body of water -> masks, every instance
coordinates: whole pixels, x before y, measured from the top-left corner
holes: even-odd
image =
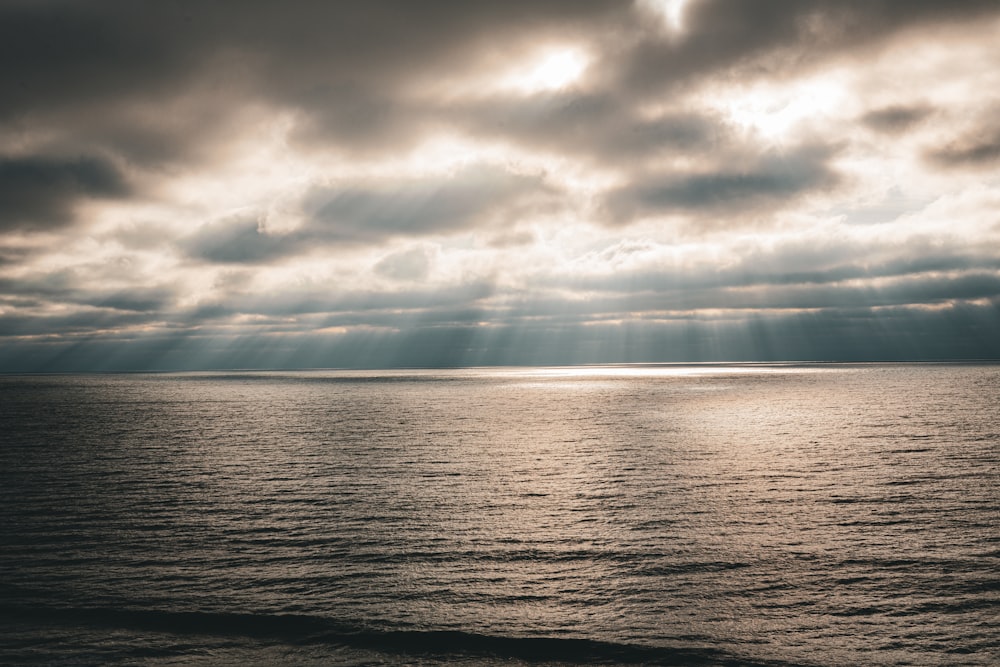
[[[1000,663],[1000,365],[708,365],[369,372],[323,371],[0,377],[0,664],[428,664],[613,663],[717,665],[987,665]]]

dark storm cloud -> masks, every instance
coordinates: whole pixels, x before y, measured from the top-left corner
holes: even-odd
[[[668,173],[646,176],[610,193],[606,201],[606,210],[616,222],[624,222],[650,215],[673,213],[738,213],[751,212],[759,206],[777,207],[786,205],[800,195],[828,189],[838,184],[839,177],[827,164],[834,151],[826,147],[806,146],[787,153],[774,153],[763,156],[745,168],[722,167],[716,170],[692,173]]]
[[[0,319],[0,336],[41,335],[67,333],[92,332],[107,328],[148,323],[161,319],[163,313],[171,310],[177,296],[176,288],[164,285],[133,285],[126,288],[110,288],[88,282],[75,270],[63,270],[21,278],[0,278],[0,300],[24,310],[7,311]]]
[[[281,317],[336,313],[371,313],[384,312],[392,316],[387,321],[388,325],[401,323],[400,312],[442,309],[468,308],[495,293],[495,288],[490,282],[477,281],[451,287],[379,291],[364,289],[341,291],[341,285],[327,285],[276,294],[247,294],[233,291],[216,301],[204,302],[186,315],[194,321],[210,318],[215,319],[248,314]]]
[[[445,179],[423,179],[414,183],[399,182],[391,187],[347,187],[317,188],[307,196],[303,207],[314,221],[316,235],[328,235],[333,239],[371,240],[398,234],[416,234],[445,233],[469,227],[488,215],[533,195],[543,195],[550,190],[542,176],[521,175],[491,167],[468,168]]]
[[[304,196],[301,207],[307,222],[293,231],[269,233],[266,227],[266,219],[259,216],[239,216],[208,224],[182,242],[182,247],[192,256],[214,262],[233,263],[265,262],[331,244],[375,243],[394,237],[452,233],[473,228],[485,221],[496,222],[495,228],[502,229],[516,221],[518,213],[544,204],[545,198],[554,192],[542,175],[524,175],[489,166],[472,166],[448,176],[395,181],[391,185],[339,186],[316,186]]]
[[[947,167],[987,168],[1000,164],[1000,125],[995,118],[990,118],[984,122],[974,131],[957,138],[942,146],[929,150],[926,155],[927,159],[936,166]],[[994,109],[995,114],[1000,109]]]
[[[861,122],[873,130],[893,134],[904,132],[924,120],[933,113],[933,109],[927,106],[917,105],[913,106],[901,105],[894,105],[869,111],[860,118]]]
[[[661,291],[803,285],[831,285],[848,281],[911,277],[921,274],[954,275],[994,273],[1000,271],[1000,260],[986,248],[976,246],[974,239],[967,248],[947,248],[936,246],[932,241],[915,239],[893,252],[876,249],[865,243],[827,240],[784,244],[774,247],[742,250],[737,259],[721,267],[711,264],[673,269],[647,269],[617,270],[610,274],[589,275],[579,274],[567,278],[538,277],[537,281],[555,287],[564,287],[591,292],[617,292],[625,294]],[[596,255],[602,265],[617,253],[612,247]]]
[[[0,246],[0,268],[18,265],[33,254],[38,252],[38,248],[22,247],[6,247]]]
[[[167,287],[132,288],[126,291],[75,288],[73,273],[59,272],[32,281],[0,279],[0,299],[9,304],[16,303],[27,310],[0,315],[0,337],[96,333],[117,327],[155,325],[168,321],[174,326],[228,324],[233,317],[251,315],[255,317],[254,331],[259,334],[269,331],[301,332],[332,326],[381,326],[393,328],[418,322],[464,322],[479,319],[484,311],[476,304],[496,293],[490,282],[477,281],[446,288],[406,288],[392,291],[346,290],[339,283],[263,294],[242,292],[237,285],[216,300],[204,300],[195,307],[183,310],[176,305],[177,292]],[[60,309],[43,309],[58,304]]]
[[[912,258],[896,257],[874,266],[852,262],[860,246],[841,247],[789,248],[776,255],[747,254],[739,264],[722,269],[712,266],[654,271],[616,271],[606,275],[560,278],[541,271],[531,280],[540,288],[530,296],[483,281],[451,288],[416,288],[388,291],[358,290],[344,293],[322,286],[270,295],[231,293],[215,302],[205,303],[188,315],[192,321],[221,320],[240,314],[271,318],[299,330],[308,321],[312,327],[373,325],[394,328],[417,321],[449,321],[470,320],[525,325],[542,321],[565,327],[595,320],[625,320],[663,317],[662,312],[707,309],[737,310],[747,313],[794,309],[866,309],[1000,298],[1000,261],[984,254],[960,253]],[[588,298],[567,300],[562,290],[589,293]],[[669,317],[707,317],[696,313]],[[288,317],[298,317],[298,323],[288,324]]]
[[[685,31],[676,39],[666,41],[654,30],[637,40],[619,65],[621,72],[615,75],[623,85],[623,89],[642,96],[658,93],[673,85],[694,80],[708,72],[739,68],[747,74],[779,76],[795,69],[814,65],[827,57],[850,54],[866,44],[875,44],[905,29],[933,24],[968,21],[998,10],[993,0],[958,0],[952,3],[933,0],[742,0],[700,0],[687,5],[684,20]]]
[[[971,301],[986,298],[1000,298],[1000,276],[990,273],[973,273],[954,277],[921,275],[899,279],[883,284],[876,283],[863,286],[847,285],[791,285],[778,288],[771,287],[759,289],[747,288],[720,294],[720,306],[731,307],[738,303],[741,307],[755,310],[778,309],[847,308],[851,307],[864,308],[906,305],[923,305],[954,301]],[[699,307],[711,307],[702,302]]]
[[[66,105],[74,107],[106,103],[111,98],[150,93],[160,88],[164,81],[183,76],[186,66],[193,66],[198,59],[188,59],[190,52],[185,50],[177,21],[157,21],[157,13],[162,16],[165,5],[152,5],[142,8],[126,3],[56,2],[7,2],[0,6],[0,80],[4,93],[0,100],[0,115],[13,118]]]
[[[40,157],[0,157],[0,231],[15,230],[48,230],[72,221],[74,204],[89,198],[111,198],[126,196],[129,191],[123,176],[113,164],[101,158],[87,157],[66,160]]]
[[[263,227],[263,220],[261,216],[248,215],[232,217],[206,224],[199,231],[183,240],[180,245],[190,256],[211,262],[224,263],[262,263],[300,252],[308,246],[308,235],[302,232],[293,232],[285,234],[269,234]]]
[[[273,75],[263,87],[276,99],[309,112],[297,133],[307,147],[318,141],[350,149],[398,149],[433,128],[458,127],[478,136],[501,136],[535,147],[588,154],[600,160],[665,150],[709,149],[719,135],[717,122],[682,109],[655,119],[637,115],[632,103],[676,84],[697,83],[733,67],[743,67],[750,76],[772,76],[854,52],[859,45],[874,44],[905,29],[933,23],[967,21],[997,9],[989,0],[949,2],[886,0],[879,2],[816,0],[750,0],[743,2],[701,0],[688,4],[683,35],[666,38],[654,21],[624,2],[601,5],[493,3],[511,7],[500,11],[484,3],[457,3],[437,25],[428,25],[438,8],[433,7],[427,16],[407,16],[407,11],[378,14],[386,22],[372,28],[374,41],[357,47],[360,53],[377,43],[379,49],[373,62],[356,63],[357,55],[325,52],[325,47],[304,39],[300,49],[286,52],[282,46],[271,42]],[[578,37],[598,49],[589,77],[581,90],[518,97],[486,96],[481,102],[444,106],[420,98],[410,83],[414,77],[462,72],[463,60],[480,64],[496,42],[506,40],[510,54],[540,35]],[[325,66],[320,72],[302,62],[293,70],[289,64],[312,47]],[[395,39],[399,24],[416,19],[413,27],[425,36]],[[322,58],[336,55],[338,63],[328,67]],[[357,66],[353,71],[339,65],[342,61]],[[392,34],[393,40],[381,43],[382,34]],[[494,35],[485,40],[486,28]]]
[[[954,145],[932,152],[930,156],[936,163],[949,166],[986,166],[995,164],[1000,158],[1000,134],[994,137],[988,137],[983,140]]]
[[[702,0],[688,4],[684,35],[668,39],[652,26],[657,22],[617,0],[508,2],[477,2],[384,0],[360,2],[178,2],[150,4],[119,1],[65,2],[7,2],[0,9],[0,116],[29,129],[54,122],[67,129],[78,128],[75,141],[92,142],[141,162],[182,157],[207,140],[219,111],[250,99],[304,112],[296,135],[302,140],[345,148],[395,150],[427,129],[450,121],[450,114],[420,98],[419,86],[431,84],[441,76],[501,65],[505,55],[545,38],[585,40],[604,50],[595,61],[593,85],[607,97],[545,102],[523,109],[483,109],[469,126],[507,128],[516,137],[553,142],[547,131],[554,127],[563,142],[575,145],[592,138],[596,151],[641,148],[649,141],[675,147],[702,140],[706,129],[695,119],[636,120],[627,109],[620,126],[606,128],[607,99],[618,99],[626,89],[645,96],[672,82],[692,80],[772,52],[801,53],[767,67],[792,67],[801,59],[817,58],[930,21],[967,20],[996,9],[995,2],[748,0],[737,2]],[[134,112],[137,104],[151,107],[193,94],[205,99],[178,122],[178,110],[161,115]]]
[[[638,158],[668,154],[690,153],[701,154],[720,146],[728,137],[729,132],[716,117],[684,110],[671,111],[650,117],[639,114],[621,99],[607,93],[583,93],[575,91],[559,91],[521,99],[496,96],[467,106],[451,107],[452,122],[478,136],[493,136],[511,139],[529,148],[588,156],[597,162],[626,162]]]
[[[667,151],[708,151],[719,138],[719,123],[681,108],[656,119],[637,115],[626,92],[654,93],[662,83],[701,78],[770,51],[806,49],[812,58],[926,22],[969,19],[996,8],[992,2],[841,2],[810,0],[699,1],[688,4],[684,35],[670,39],[652,27],[656,22],[626,3],[609,0],[526,2],[381,2],[202,3],[177,2],[149,5],[122,1],[64,2],[7,2],[0,8],[0,115],[27,132],[58,127],[62,143],[127,157],[133,169],[160,168],[164,161],[190,160],[226,132],[221,122],[227,111],[255,101],[300,111],[294,134],[302,148],[399,151],[431,128],[457,127],[479,136],[508,137],[525,145],[588,155],[599,161]],[[446,75],[502,65],[509,54],[544,37],[582,39],[598,48],[589,90],[460,104],[457,109],[423,98],[419,89]],[[980,161],[992,154],[989,143],[941,153],[941,161]],[[733,175],[719,174],[714,183],[729,193],[754,186]],[[694,176],[680,189],[712,187],[711,177]],[[39,218],[66,218],[55,202]],[[888,115],[869,118],[876,125],[903,121]],[[786,58],[777,67],[793,66],[797,58]],[[249,248],[247,252],[269,254],[271,250]]]
[[[850,308],[866,309],[893,306],[910,306],[1000,298],[1000,277],[994,273],[977,272],[953,277],[942,277],[924,275],[908,276],[880,284],[853,285],[832,283],[828,284],[792,283],[755,286],[682,287],[683,279],[672,285],[665,283],[652,290],[602,296],[583,303],[567,304],[557,297],[532,300],[525,303],[522,308],[513,310],[507,316],[532,319],[547,318],[561,321],[571,314],[582,319],[617,319],[658,318],[663,311],[690,311],[710,309],[764,313],[769,311]]]
[[[86,309],[70,313],[51,314],[42,316],[19,312],[0,314],[0,338],[24,336],[45,336],[49,335],[68,336],[83,334],[94,334],[106,330],[133,325],[142,325],[150,320],[144,313],[126,311]]]
[[[0,118],[12,119],[29,129],[55,118],[72,126],[95,112],[118,113],[122,128],[97,132],[125,154],[143,155],[172,149],[163,132],[172,128],[169,117],[157,124],[145,116],[139,123],[125,111],[136,103],[162,102],[193,93],[214,100],[256,99],[309,112],[309,119],[302,131],[340,145],[357,147],[369,142],[387,147],[387,137],[397,139],[413,133],[413,117],[400,90],[419,76],[431,82],[436,74],[482,64],[480,60],[545,35],[565,35],[593,29],[600,21],[623,11],[623,4],[609,0],[514,2],[478,2],[377,0],[361,2],[181,2],[142,4],[124,1],[62,2],[7,2],[0,9]],[[204,137],[188,124],[172,138],[179,144],[198,143]]]

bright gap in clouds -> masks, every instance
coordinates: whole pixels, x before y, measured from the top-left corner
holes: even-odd
[[[502,87],[516,90],[526,93],[534,93],[562,89],[577,81],[587,68],[588,60],[584,53],[575,48],[548,49],[525,67],[519,68],[504,79]]]
[[[739,90],[729,86],[708,98],[708,104],[723,112],[735,126],[752,133],[762,139],[773,142],[787,139],[800,127],[810,122],[852,113],[843,83],[835,76],[828,74],[819,77],[784,85],[756,85]]]
[[[639,0],[639,5],[653,12],[661,17],[668,30],[675,33],[683,31],[684,26],[684,14],[685,10],[690,3],[690,0]]]

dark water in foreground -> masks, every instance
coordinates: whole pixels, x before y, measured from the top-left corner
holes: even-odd
[[[0,664],[502,664],[580,662],[713,665],[1000,664],[1000,366],[898,365],[768,365],[433,371],[51,376],[0,376]]]

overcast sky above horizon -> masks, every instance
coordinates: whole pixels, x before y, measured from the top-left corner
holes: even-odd
[[[618,0],[281,2],[74,2],[0,0],[0,371],[522,364],[780,359],[1000,358],[1000,5],[994,0]]]

